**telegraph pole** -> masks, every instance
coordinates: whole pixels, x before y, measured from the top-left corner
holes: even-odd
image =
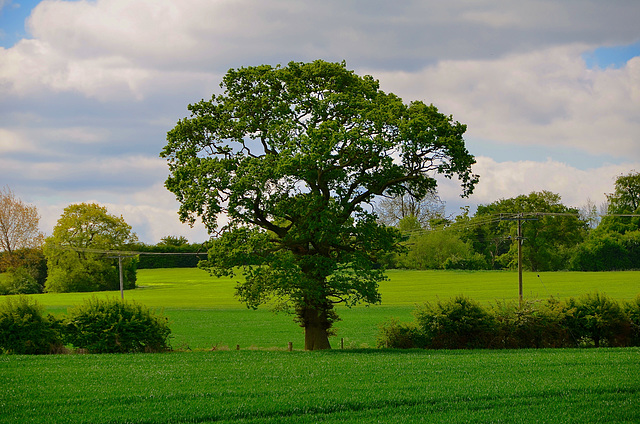
[[[119,281],[120,285],[121,299],[124,300],[124,286],[123,277],[122,258],[124,258],[120,255],[118,256],[119,270]]]
[[[519,304],[522,308],[523,296],[523,291],[522,268],[522,245],[523,241],[522,232],[522,213],[518,217],[517,238],[516,238],[518,245],[518,267],[519,289]]]
[[[525,218],[525,213],[520,213],[514,216],[512,215],[505,218],[501,218],[502,220],[513,221],[517,221],[517,235],[516,237],[518,253],[518,279],[519,301],[519,305],[522,306],[523,300],[523,270],[522,249],[524,238],[522,232],[522,221],[539,220],[535,217]]]

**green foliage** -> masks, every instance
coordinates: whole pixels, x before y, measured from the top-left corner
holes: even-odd
[[[30,274],[28,269],[24,267],[20,267],[16,269],[10,269],[5,273],[5,277],[0,282],[0,295],[6,295],[29,294],[39,293],[43,290],[34,277]]]
[[[378,334],[376,340],[376,346],[379,348],[384,348],[407,349],[424,347],[426,342],[420,330],[412,323],[401,323],[396,319],[392,318],[385,322],[380,324]]]
[[[28,291],[23,292],[19,291],[10,290],[10,294],[21,294],[40,293],[44,290],[44,286],[47,275],[47,266],[42,247],[36,247],[34,248],[24,248],[8,252],[0,252],[0,272],[6,272],[10,273],[19,270],[26,271],[30,280],[34,280],[37,286],[37,290],[32,284],[27,284]],[[17,287],[22,287],[24,284],[18,284]]]
[[[531,348],[605,346],[639,346],[638,331],[638,319],[640,307],[640,295],[634,302],[626,304],[624,309],[615,301],[603,294],[593,293],[561,302],[551,298],[545,301],[498,302],[489,310],[461,295],[444,302],[428,303],[414,310],[415,324],[409,324],[392,321],[381,325],[378,335],[378,346],[403,347],[422,347],[434,349],[497,348]]]
[[[415,310],[416,324],[426,339],[426,343],[424,347],[434,349],[464,349],[485,347],[489,345],[497,330],[495,318],[489,313],[477,302],[463,296],[458,296],[450,300],[433,303],[428,302]]]
[[[0,352],[15,354],[49,354],[60,350],[62,343],[60,333],[60,323],[51,315],[44,317],[43,313],[44,308],[34,300],[25,296],[13,298],[8,296],[0,306]]]
[[[468,230],[463,239],[473,241],[475,250],[483,253],[491,264],[501,264],[514,268],[517,264],[517,243],[506,243],[506,239],[515,240],[517,236],[517,222],[515,218],[520,214],[528,220],[522,222],[523,246],[522,244],[524,268],[535,271],[565,270],[569,255],[569,249],[582,242],[586,234],[587,223],[577,217],[579,210],[562,205],[559,194],[543,191],[505,199],[486,205],[479,205],[475,218],[469,224],[477,224],[475,229]]]
[[[64,323],[64,340],[78,349],[85,349],[91,353],[162,352],[169,349],[168,340],[171,333],[165,317],[157,315],[144,306],[136,303],[131,303],[116,299],[103,299],[92,298],[87,300],[83,304],[70,309]]]
[[[428,231],[418,232],[411,236],[407,242],[407,252],[397,257],[396,261],[397,267],[409,269],[484,269],[487,267],[486,262],[483,257],[475,252],[470,244],[462,241],[455,232],[444,229]]]
[[[513,348],[554,348],[575,346],[574,340],[565,325],[566,312],[562,303],[551,298],[545,301],[533,300],[525,300],[520,304],[513,302],[497,302],[491,311],[498,323],[499,333],[499,340],[490,347]]]
[[[206,244],[191,244],[187,243],[186,239],[173,237],[164,237],[160,243],[151,246],[139,243],[129,245],[128,249],[139,252],[152,253],[147,255],[143,254],[138,256],[137,269],[177,268],[196,268],[200,260],[207,259],[207,248]],[[164,255],[154,255],[153,253],[164,253]],[[194,254],[199,252],[199,255]]]
[[[632,329],[632,325],[620,304],[604,294],[596,292],[583,295],[576,299],[571,297],[567,302],[565,322],[570,332],[578,339],[592,341],[595,347],[604,346],[629,346]]]
[[[433,173],[460,178],[464,195],[470,194],[479,178],[470,171],[475,159],[466,149],[463,138],[466,126],[441,113],[432,105],[416,102],[406,105],[397,96],[380,91],[378,82],[369,76],[362,77],[346,69],[346,64],[317,61],[310,63],[290,63],[285,67],[260,66],[229,70],[222,81],[223,93],[189,107],[192,117],[181,120],[167,135],[167,144],[160,155],[169,161],[170,175],[165,184],[181,203],[180,218],[191,223],[199,216],[210,231],[217,230],[218,214],[225,213],[228,219],[223,236],[215,240],[205,267],[218,276],[235,267],[243,267],[244,281],[239,282],[237,294],[250,308],[275,299],[279,307],[294,311],[306,329],[315,329],[307,340],[309,346],[328,347],[327,332],[331,325],[334,304],[375,303],[379,301],[378,284],[385,278],[377,262],[388,252],[398,248],[400,232],[377,223],[377,216],[363,206],[372,204],[378,196],[411,194],[418,199],[433,191],[437,183]]]
[[[44,250],[49,271],[45,287],[49,292],[62,292],[118,290],[120,286],[119,279],[118,260],[100,251],[124,249],[126,245],[135,242],[137,238],[123,218],[107,214],[106,208],[99,205],[82,203],[68,206],[64,211],[53,230],[53,234],[45,240]],[[134,288],[136,277],[136,262],[134,258],[125,258],[123,261],[124,289]]]
[[[631,324],[632,332],[632,340],[631,344],[635,346],[640,346],[640,293],[635,298],[635,299],[629,302],[625,302],[624,310]]]
[[[608,271],[629,269],[631,262],[620,236],[614,233],[599,233],[594,233],[583,243],[575,248],[570,261],[570,269],[576,271]]]

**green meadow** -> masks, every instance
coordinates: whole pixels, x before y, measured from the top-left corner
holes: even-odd
[[[302,345],[302,329],[292,321],[292,317],[284,313],[273,314],[268,306],[250,311],[234,297],[235,279],[211,277],[206,271],[193,268],[178,269],[150,269],[138,271],[138,289],[125,291],[125,297],[163,312],[169,319],[173,335],[172,346],[177,349],[199,349],[247,347],[284,348],[291,341],[295,347]],[[331,343],[338,348],[342,343],[349,348],[374,347],[379,324],[393,317],[402,321],[413,320],[412,312],[416,305],[462,294],[488,305],[496,301],[518,301],[518,276],[516,272],[497,271],[491,272],[390,270],[388,274],[389,280],[381,283],[382,304],[350,308],[338,307],[338,312],[342,320],[335,325],[337,332]],[[551,296],[561,299],[598,291],[622,302],[632,300],[640,291],[640,272],[636,271],[591,273],[568,272],[523,273],[523,285],[525,298],[544,299]],[[57,314],[65,313],[68,307],[81,303],[86,298],[93,296],[119,296],[119,293],[80,293],[62,294],[51,293],[33,296],[51,312]]]
[[[374,349],[378,325],[391,317],[409,321],[416,304],[463,294],[486,304],[501,300],[517,300],[517,273],[505,272],[389,271],[389,280],[381,284],[382,305],[338,309],[343,321],[338,323],[332,351],[305,352],[301,350],[303,334],[288,314],[272,314],[267,307],[249,311],[234,298],[234,279],[216,279],[197,269],[139,270],[138,289],[126,291],[124,297],[163,312],[170,320],[174,352],[159,354],[0,356],[0,423],[307,423],[330,422],[361,423],[466,423],[470,422],[523,423],[640,423],[640,348],[628,348],[468,351],[389,350]],[[631,300],[640,290],[640,272],[572,273],[524,274],[526,298],[568,297],[600,290],[619,301]],[[47,311],[60,315],[90,296],[116,296],[120,293],[34,294]],[[286,350],[289,341],[295,346],[292,352]]]

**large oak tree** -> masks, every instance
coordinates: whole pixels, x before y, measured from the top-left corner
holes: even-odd
[[[191,116],[181,120],[167,135],[167,144],[161,154],[169,162],[170,174],[165,186],[180,200],[180,218],[190,223],[200,216],[210,232],[217,234],[204,267],[216,275],[230,275],[240,266],[244,273],[244,281],[238,283],[236,295],[251,308],[266,303],[294,312],[305,333],[305,350],[330,348],[328,337],[335,319],[334,304],[379,303],[378,283],[386,278],[377,260],[382,253],[397,249],[400,235],[397,230],[379,224],[371,204],[378,195],[400,196],[408,193],[420,199],[436,188],[435,173],[460,179],[464,195],[470,194],[479,178],[470,171],[475,159],[466,149],[463,137],[466,126],[439,112],[436,107],[419,102],[405,103],[395,95],[382,92],[377,81],[370,76],[359,76],[342,64],[316,61],[312,63],[290,63],[285,67],[268,65],[228,70],[222,81],[223,93],[189,106]],[[218,224],[218,216],[224,216],[222,229]]]

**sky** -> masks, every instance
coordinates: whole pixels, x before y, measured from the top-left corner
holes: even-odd
[[[346,61],[348,69],[379,79],[382,91],[395,93],[406,102],[421,100],[468,126],[465,138],[468,150],[477,158],[473,169],[481,178],[472,196],[463,200],[457,181],[442,180],[438,192],[453,215],[466,205],[471,207],[544,189],[559,194],[567,206],[581,207],[589,201],[600,205],[612,191],[616,176],[640,170],[640,1],[634,0],[316,0],[118,0],[70,1],[0,0],[0,187],[8,187],[23,201],[38,207],[42,232],[49,235],[66,205],[83,202],[100,203],[113,215],[122,215],[144,243],[155,244],[166,235],[185,236],[193,243],[209,238],[201,223],[192,228],[177,219],[178,202],[164,187],[169,168],[159,154],[166,143],[166,133],[188,114],[187,105],[212,97],[227,69],[264,64],[285,64],[291,61]]]

